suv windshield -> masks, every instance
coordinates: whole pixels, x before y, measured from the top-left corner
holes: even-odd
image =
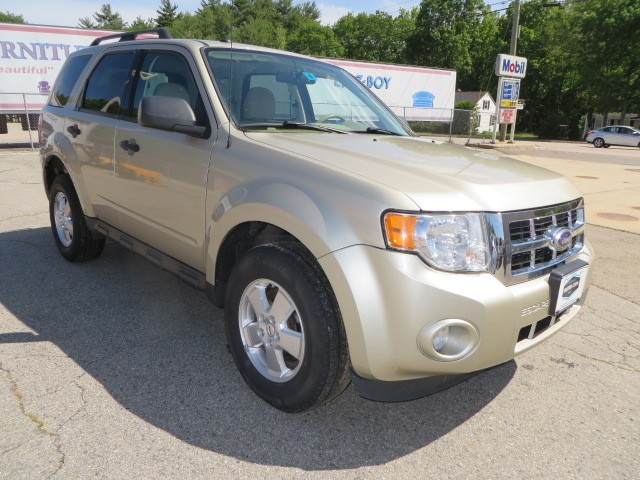
[[[268,52],[233,49],[207,48],[205,55],[222,98],[234,122],[239,128],[252,129],[286,128],[297,129],[303,125],[310,129],[317,125],[319,131],[337,131],[357,133],[371,133],[399,135],[410,135],[402,123],[364,86],[344,70],[317,60]]]

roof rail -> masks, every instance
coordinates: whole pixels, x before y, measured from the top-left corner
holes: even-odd
[[[119,41],[124,41],[135,40],[139,35],[152,34],[157,34],[159,39],[171,39],[172,37],[168,30],[162,28],[154,29],[136,31],[124,32],[106,36],[95,38],[89,46],[95,46],[100,44],[101,42],[112,39],[119,39]]]

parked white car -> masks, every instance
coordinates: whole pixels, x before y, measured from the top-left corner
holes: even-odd
[[[640,131],[631,127],[625,126],[609,126],[594,130],[589,131],[585,139],[588,142],[593,144],[597,148],[607,148],[612,145],[640,147]]]

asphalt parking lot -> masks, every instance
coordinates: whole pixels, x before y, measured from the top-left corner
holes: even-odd
[[[443,392],[416,401],[394,404],[376,403],[359,398],[351,388],[331,403],[308,413],[294,415],[278,412],[257,398],[243,382],[227,349],[221,311],[212,306],[203,294],[111,241],[97,261],[78,265],[69,264],[56,252],[49,226],[48,210],[36,153],[1,153],[0,158],[0,425],[0,478],[16,479],[67,478],[354,478],[529,478],[631,479],[640,477],[640,299],[638,275],[640,237],[634,232],[638,221],[588,225],[587,234],[598,255],[588,299],[578,318],[545,344],[511,362],[481,374]],[[544,156],[515,152],[522,160],[546,165],[573,174],[579,187],[594,190],[586,197],[588,208],[598,211],[604,198],[626,205],[640,217],[640,172],[631,171],[640,154],[608,150],[601,160],[589,161],[595,173],[583,174],[581,150],[565,152],[548,147]]]

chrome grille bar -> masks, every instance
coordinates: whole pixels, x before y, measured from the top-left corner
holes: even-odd
[[[584,207],[583,198],[570,202],[529,210],[500,213],[504,231],[504,260],[501,271],[495,273],[501,274],[503,283],[510,285],[520,283],[549,273],[552,269],[577,255],[584,245]],[[556,226],[567,227],[571,232],[571,244],[565,251],[557,251],[551,247],[551,240],[544,234],[551,228]],[[528,229],[523,229],[528,223]]]

